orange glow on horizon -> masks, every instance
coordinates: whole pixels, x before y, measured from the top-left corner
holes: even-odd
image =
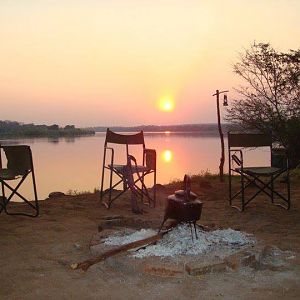
[[[242,82],[232,69],[232,65],[239,61],[239,52],[243,53],[254,42],[269,42],[279,53],[299,48],[299,40],[295,37],[300,36],[300,1],[225,1],[218,0],[212,1],[185,1],[181,0],[165,1],[102,1],[36,0],[34,1],[0,1],[0,58],[0,85],[1,119],[29,123],[66,126],[70,123],[80,127],[109,126],[117,125],[128,126],[158,124],[162,125],[181,124],[216,123],[215,104],[211,96],[217,88],[230,89],[230,99],[238,98],[238,94],[233,91],[233,87],[238,87]],[[130,107],[133,113],[125,113]],[[232,30],[236,23],[240,25]]]
[[[171,150],[164,150],[162,154],[163,160],[168,163],[169,162],[171,162],[173,158],[173,154]]]

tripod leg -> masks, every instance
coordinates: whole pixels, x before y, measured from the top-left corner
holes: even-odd
[[[193,223],[195,235],[196,239],[198,239],[196,227],[196,221],[193,222]]]
[[[159,229],[158,233],[160,233],[161,230],[164,224],[167,219],[168,218],[164,218],[162,223]]]
[[[192,224],[193,223],[189,222],[190,229],[191,231],[192,240],[194,243],[193,233],[193,229]]]

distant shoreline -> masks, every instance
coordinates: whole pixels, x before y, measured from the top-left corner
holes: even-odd
[[[116,132],[137,132],[142,131],[145,133],[170,133],[170,134],[174,133],[183,135],[187,134],[207,136],[219,136],[218,125],[216,124],[208,124],[193,124],[171,125],[153,125],[127,126],[117,126],[103,127],[105,126],[90,127],[89,129],[93,130],[96,132],[106,132],[107,128],[111,128],[109,129]],[[235,128],[233,125],[224,123],[222,126],[222,129],[224,133]]]
[[[184,136],[198,136],[215,137],[219,136],[218,125],[213,123],[201,124],[191,124],[169,125],[150,125],[128,126],[100,126],[84,128],[77,128],[73,125],[68,125],[64,127],[60,127],[57,125],[53,125],[49,126],[45,125],[21,124],[17,122],[5,121],[0,121],[0,139],[27,138],[60,138],[62,137],[71,138],[88,136],[92,136],[98,133],[105,133],[108,127],[111,131],[123,133],[130,132],[128,133],[143,131],[146,135],[157,134],[174,134]],[[222,125],[223,132],[226,136],[226,132],[236,129],[236,126],[226,123]]]
[[[51,126],[46,125],[24,124],[14,121],[0,121],[0,138],[21,138],[28,137],[26,138],[45,137],[57,138],[62,137],[76,137],[90,135],[94,135],[96,131],[89,129],[83,129],[77,128],[73,125],[67,125],[64,127],[60,127],[56,124],[50,125]]]

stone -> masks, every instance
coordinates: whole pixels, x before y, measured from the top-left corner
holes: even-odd
[[[165,191],[166,189],[167,188],[163,185],[158,183],[158,184],[155,185],[156,190],[159,191]],[[150,189],[153,190],[154,190],[154,186]]]
[[[101,227],[101,230],[117,227],[122,227],[124,224],[124,219],[122,218],[114,218],[116,219],[112,219],[104,220],[102,221],[100,225],[99,223],[98,230],[99,232]]]
[[[163,263],[159,264],[154,264],[156,265],[146,264],[144,267],[144,273],[145,273],[156,276],[163,277],[181,277],[183,276],[185,272],[183,266],[183,265],[180,267],[169,264]]]
[[[261,270],[267,269],[273,271],[281,271],[289,269],[291,264],[291,260],[295,258],[293,252],[289,251],[283,251],[278,248],[278,247],[271,245],[266,245],[262,250],[259,256],[258,261],[257,269],[263,269]]]
[[[78,243],[74,243],[74,245],[73,245],[75,249],[80,250],[81,249],[81,245]]]
[[[244,266],[254,267],[255,266],[257,262],[255,254],[252,254],[250,253],[246,255],[241,258],[241,265]]]
[[[237,270],[241,267],[255,267],[257,263],[256,257],[255,254],[247,251],[241,251],[236,253],[235,253],[225,258],[224,260],[228,267],[233,270]]]
[[[125,217],[121,215],[111,215],[109,216],[104,216],[100,218],[103,220],[109,220],[122,219]]]
[[[66,195],[62,192],[56,191],[55,192],[51,192],[48,196],[50,198],[56,198],[59,197],[64,196]]]
[[[188,274],[192,276],[196,276],[203,275],[210,273],[216,273],[225,272],[227,269],[227,265],[225,261],[220,261],[218,262],[207,262],[197,263],[192,265],[190,264],[186,264],[185,269]]]

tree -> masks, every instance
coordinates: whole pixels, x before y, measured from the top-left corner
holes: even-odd
[[[66,125],[64,128],[64,130],[75,130],[75,126],[73,125]]]
[[[240,76],[247,84],[236,89],[239,95],[239,99],[234,100],[231,108],[227,110],[226,120],[232,123],[248,129],[256,129],[266,133],[271,131],[276,141],[280,142],[287,150],[290,159],[294,165],[300,160],[300,58],[300,50],[291,50],[287,53],[277,52],[267,43],[253,43],[250,48],[240,55],[240,59],[234,66],[234,72]]]
[[[59,130],[59,126],[57,124],[53,124],[53,125],[48,126],[49,130],[59,131],[57,130]]]

